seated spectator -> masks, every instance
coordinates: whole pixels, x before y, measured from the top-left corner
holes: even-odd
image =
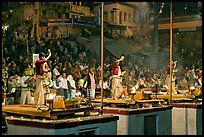
[[[20,104],[21,90],[20,86],[21,87],[20,81],[21,77],[19,76],[19,72],[15,72],[15,76],[13,77],[12,78],[12,91],[14,94],[14,104]]]
[[[56,76],[59,75],[60,75],[59,68],[60,67],[56,64],[55,63],[53,70],[52,69],[53,79],[56,79]]]
[[[56,94],[59,95],[60,95],[60,83],[61,75],[57,75],[55,80],[53,80],[52,84],[53,82],[53,89],[54,89]]]
[[[76,90],[75,98],[76,97],[77,98],[81,98],[82,96],[82,94],[80,90]]]
[[[28,85],[28,83],[32,82],[30,81],[29,81],[31,76],[28,75],[28,71],[26,70],[24,70],[24,74],[21,78],[20,82],[21,86],[21,93],[20,104],[31,104],[32,102],[31,93],[31,89]]]
[[[28,63],[28,67],[26,69],[28,73],[29,76],[31,76],[35,73],[33,67],[32,69],[31,63]]]
[[[72,75],[68,75],[67,80],[69,81],[71,90],[71,98],[75,98],[76,96],[76,87],[75,80],[74,80]]]
[[[70,94],[68,90],[68,85],[66,73],[62,73],[62,77],[60,79],[60,85],[59,83],[60,87],[60,95],[65,97],[65,99],[70,99],[67,97],[71,97],[68,95]]]

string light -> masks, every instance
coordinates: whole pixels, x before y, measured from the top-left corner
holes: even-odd
[[[164,13],[162,11],[162,9],[160,9],[159,14],[160,14]]]
[[[162,2],[161,8],[163,8],[165,4],[163,3]]]
[[[159,14],[154,17],[152,21],[155,21],[153,20],[159,16],[159,15],[163,13],[163,10],[161,9],[163,9],[165,4],[163,2],[160,7]]]
[[[184,8],[186,11],[187,7],[187,4],[185,4]]]
[[[160,7],[159,14],[162,14],[163,13],[163,9],[165,4],[163,2]]]

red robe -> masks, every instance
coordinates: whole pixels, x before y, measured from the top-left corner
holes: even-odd
[[[118,68],[119,62],[117,60],[113,62],[115,63],[112,64],[112,75],[118,75],[119,67]]]
[[[47,63],[47,60],[37,60],[35,64],[36,68],[36,71],[37,75],[43,75],[45,70],[43,70],[43,66],[46,61]],[[50,69],[48,65],[46,63],[46,66],[48,70],[49,72],[50,70]]]

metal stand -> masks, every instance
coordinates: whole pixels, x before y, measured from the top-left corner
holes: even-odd
[[[158,88],[157,84],[155,84],[156,88],[156,99],[159,99],[157,98],[158,92]]]

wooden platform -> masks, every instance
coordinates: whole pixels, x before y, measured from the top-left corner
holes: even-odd
[[[193,95],[186,95],[178,94],[174,94],[173,96],[172,94],[172,99],[192,99],[196,97]],[[170,95],[157,95],[157,98],[160,99],[170,99]]]
[[[107,98],[103,99],[103,103],[105,107],[106,106],[110,105],[114,107],[124,105],[122,106],[127,106],[131,108],[138,105],[143,105],[141,106],[142,108],[144,104],[150,104],[154,105],[159,104],[163,104],[164,102],[165,101],[161,99],[159,100],[134,100],[136,101],[131,100],[127,99],[129,100],[125,100],[119,99],[120,100],[115,100],[111,98]],[[101,103],[101,99],[94,99],[90,101],[93,103]]]
[[[38,117],[52,119],[58,119],[58,117],[63,116],[69,116],[74,114],[78,112],[84,112],[85,115],[87,115],[89,111],[91,111],[93,108],[93,106],[88,106],[90,105],[85,106],[81,106],[77,108],[61,109],[53,109],[52,111],[44,110],[40,110],[34,106],[32,105],[4,105],[6,106],[2,106],[2,112],[4,112],[8,114],[17,115],[33,117],[33,118]]]

